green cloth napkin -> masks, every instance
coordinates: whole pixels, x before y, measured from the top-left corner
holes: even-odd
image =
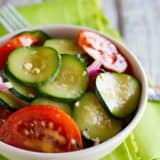
[[[101,160],[160,160],[160,126],[159,128],[160,120],[160,102],[151,102],[151,101],[147,103],[147,108],[143,117],[141,121],[136,128],[129,136],[121,145],[121,146]]]
[[[27,19],[27,21],[33,25],[52,24],[72,24],[91,27],[96,29],[102,32],[106,32],[110,35],[118,39],[120,39],[120,37],[118,33],[111,28],[109,27],[109,23],[102,12],[101,7],[99,0],[45,0],[45,3],[36,4],[32,5],[25,6],[18,8],[19,12]],[[1,26],[0,27],[0,35],[4,35],[8,32]]]
[[[102,12],[101,7],[100,0],[46,0],[45,3],[36,4],[20,7],[18,9],[19,11],[26,20],[33,25],[52,24],[72,24],[86,26],[94,28],[100,31],[108,34],[116,39],[121,40],[121,39],[118,33],[110,27],[109,22],[106,18]],[[110,154],[100,160],[160,160],[160,126],[159,128],[160,120],[160,103],[156,102],[148,102],[147,108],[143,118],[140,123],[137,127],[121,145],[114,151]],[[0,25],[0,36],[4,35],[8,32]],[[0,157],[0,160],[7,160],[3,157]]]

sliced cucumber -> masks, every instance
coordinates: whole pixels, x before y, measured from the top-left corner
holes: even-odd
[[[26,34],[32,35],[38,39],[37,43],[34,45],[42,45],[46,40],[50,38],[49,35],[48,35],[44,32],[40,30],[36,30],[32,31],[28,31],[22,32],[19,34],[17,35],[21,35]]]
[[[40,92],[42,92],[42,93],[53,97],[62,101],[74,101],[80,97],[86,90],[88,86],[88,75],[87,70],[85,65],[77,55],[62,54],[62,64],[60,72],[57,77],[53,80],[39,87]]]
[[[22,47],[24,48],[19,48],[15,50],[9,55],[7,63],[7,68],[10,74],[14,76],[17,80],[26,84],[35,85],[40,85],[46,82],[50,79],[55,77],[58,73],[60,68],[61,62],[61,58],[57,51],[51,48],[45,47]]]
[[[44,98],[40,97],[42,98],[37,98],[31,102],[33,103],[31,104],[41,104],[52,105],[61,109],[70,115],[71,115],[71,106],[68,104],[60,102],[55,101],[48,98]]]
[[[85,137],[92,140],[96,140],[104,141],[113,136],[122,129],[122,122],[119,120],[114,119],[109,115],[107,113],[100,103],[99,102],[96,97],[92,92],[88,92],[77,101],[74,106],[73,111],[73,117],[76,122],[78,125],[84,137]]]
[[[112,115],[118,118],[124,118],[128,116],[133,112],[136,110],[137,106],[139,101],[141,88],[139,82],[132,76],[127,74],[119,73],[102,73],[98,75],[95,82],[95,90],[96,94],[99,99],[103,104],[109,111]]]
[[[60,53],[74,54],[75,53],[84,53],[84,52],[78,45],[75,41],[68,39],[49,39],[51,40],[47,40],[44,45],[45,46],[51,47],[55,49]]]
[[[0,91],[0,104],[8,107],[12,109],[18,109],[23,107],[27,105],[28,103],[24,101],[22,101],[22,100],[18,98],[14,95],[8,91]]]
[[[10,88],[10,91],[14,94],[20,98],[21,98],[27,101],[30,101],[37,97],[38,93],[36,92],[35,88],[28,86],[25,85],[16,80],[15,78],[11,76],[7,70],[6,68],[3,73],[3,75],[5,78],[6,79],[12,84],[12,88]]]

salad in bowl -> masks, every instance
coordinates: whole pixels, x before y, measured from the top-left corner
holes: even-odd
[[[93,156],[92,160],[96,160],[106,154],[109,153],[119,145],[135,127],[143,115],[147,94],[147,87],[144,72],[136,58],[120,43],[103,34],[91,29],[82,27],[59,25],[55,26],[51,25],[21,31],[7,36],[1,39],[0,54],[0,68],[1,72],[0,93],[0,152],[9,158],[15,160],[25,159],[32,160],[38,159],[45,160],[74,160],[86,160]]]

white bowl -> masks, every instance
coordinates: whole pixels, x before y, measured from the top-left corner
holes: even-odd
[[[2,142],[0,142],[0,153],[5,156],[11,160],[87,160],[91,159],[93,160],[97,160],[108,154],[121,144],[136,126],[141,119],[144,112],[147,100],[147,84],[146,77],[141,65],[140,64],[134,55],[123,45],[119,42],[104,34],[100,33],[100,34],[109,39],[115,44],[127,59],[131,66],[133,70],[133,75],[138,79],[141,84],[142,87],[140,100],[138,108],[134,117],[133,118],[126,127],[113,137],[103,143],[100,144],[89,148],[78,151],[65,153],[42,153],[29,151],[17,148],[6,144]],[[71,38],[75,39],[76,38],[79,31],[83,29],[92,30],[92,29],[87,28],[83,27],[79,27],[71,25],[46,25],[48,26],[34,27],[26,30],[40,29],[44,31],[53,37],[64,37]],[[0,44],[4,43],[5,42],[10,38],[20,32],[24,31],[25,30],[20,30],[20,31],[12,34],[8,34],[8,35],[0,39]]]

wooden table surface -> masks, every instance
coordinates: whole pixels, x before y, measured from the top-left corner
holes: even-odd
[[[112,26],[118,30],[124,38],[125,42],[130,49],[136,54],[138,58],[141,62],[149,78],[154,80],[155,82],[160,83],[160,28],[160,0],[103,0],[103,8],[107,16],[110,18]]]
[[[118,30],[124,39],[124,40],[127,45],[136,55],[142,64],[146,73],[148,77],[149,78],[153,80],[157,83],[160,83],[160,68],[159,70],[160,64],[160,0],[101,0],[103,5],[102,4],[102,8],[105,13],[109,18],[111,22],[112,27]],[[43,0],[0,0],[0,4],[3,1],[9,1],[15,5],[22,5],[30,3],[38,3],[42,1]]]

